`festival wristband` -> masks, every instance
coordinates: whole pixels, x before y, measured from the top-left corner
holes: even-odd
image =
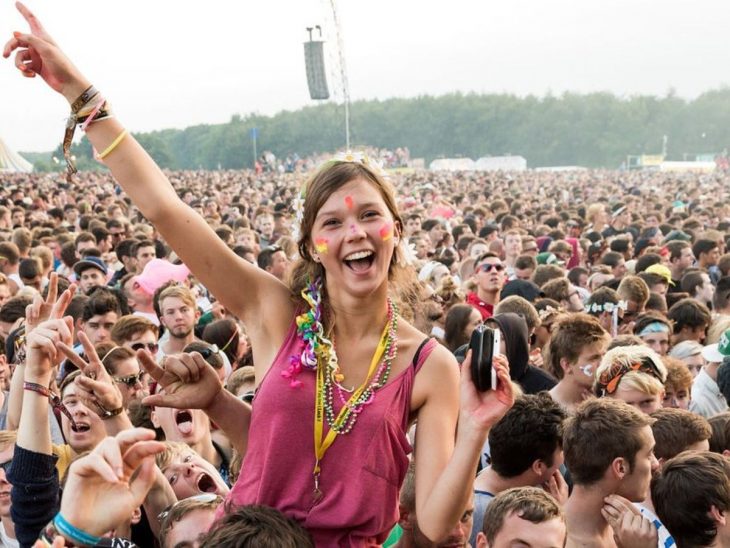
[[[102,537],[92,535],[70,524],[59,512],[55,517],[43,530],[39,539],[51,546],[55,538],[60,535],[65,539],[72,542],[74,545],[87,546],[96,546],[102,541]]]

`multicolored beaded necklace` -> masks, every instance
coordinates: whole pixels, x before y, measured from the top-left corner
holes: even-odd
[[[360,413],[374,400],[375,392],[386,384],[391,372],[393,362],[397,355],[397,326],[398,306],[388,297],[387,310],[387,321],[378,345],[371,361],[367,377],[359,388],[348,389],[340,385],[345,376],[341,372],[333,343],[325,337],[322,323],[321,280],[317,279],[302,291],[302,296],[309,305],[310,309],[296,318],[298,335],[303,344],[302,356],[293,356],[290,367],[281,374],[289,380],[293,389],[303,384],[295,378],[304,368],[317,371],[314,435],[315,463],[313,474],[315,499],[321,497],[319,482],[321,460],[337,435],[350,433]],[[334,401],[335,390],[342,404],[340,411],[335,414]],[[325,419],[330,428],[324,437],[323,426]]]

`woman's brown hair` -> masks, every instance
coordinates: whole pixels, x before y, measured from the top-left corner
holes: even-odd
[[[403,219],[398,211],[392,186],[370,166],[360,161],[337,161],[326,163],[305,183],[303,213],[300,229],[300,235],[297,244],[300,256],[291,271],[289,283],[293,299],[300,309],[308,306],[301,297],[301,292],[313,280],[325,278],[325,270],[321,264],[314,261],[311,251],[312,247],[311,234],[318,212],[331,195],[345,185],[358,179],[362,179],[375,186],[382,197],[386,206],[393,217],[396,228],[396,235],[400,236]],[[399,266],[399,249],[396,245],[389,269],[389,278],[396,283],[399,300],[409,302],[410,295],[415,289],[415,277],[409,269]],[[326,303],[326,287],[323,283],[322,292]]]

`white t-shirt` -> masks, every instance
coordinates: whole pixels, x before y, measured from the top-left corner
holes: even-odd
[[[6,533],[4,526],[0,520],[0,547],[5,548],[19,548],[19,544],[17,540],[9,538]]]

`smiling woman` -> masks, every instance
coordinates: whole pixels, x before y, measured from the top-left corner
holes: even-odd
[[[326,163],[307,181],[298,200],[300,227],[298,245],[300,256],[289,285],[235,255],[199,215],[178,197],[167,178],[116,117],[110,117],[106,100],[65,56],[31,12],[19,5],[31,33],[15,33],[3,50],[6,57],[16,51],[16,66],[25,77],[40,76],[51,88],[65,96],[71,106],[71,128],[78,121],[120,185],[200,281],[247,327],[253,350],[258,387],[254,409],[223,389],[215,371],[198,356],[167,360],[164,369],[140,351],[141,363],[164,390],[143,400],[155,408],[155,419],[182,438],[197,431],[196,409],[202,409],[228,435],[246,463],[227,501],[233,505],[263,504],[275,508],[302,523],[318,546],[367,546],[383,543],[398,517],[398,496],[412,448],[405,433],[416,418],[416,507],[423,534],[434,542],[443,539],[461,518],[470,496],[473,474],[489,428],[500,419],[514,402],[506,361],[499,359],[495,366],[500,381],[496,390],[480,393],[472,386],[467,367],[459,389],[459,369],[451,353],[418,331],[399,315],[400,275],[411,276],[401,235],[403,225],[392,190],[380,168],[362,153],[346,153]],[[165,406],[185,410],[178,414],[163,411]],[[196,480],[195,489],[206,488],[207,483]]]

